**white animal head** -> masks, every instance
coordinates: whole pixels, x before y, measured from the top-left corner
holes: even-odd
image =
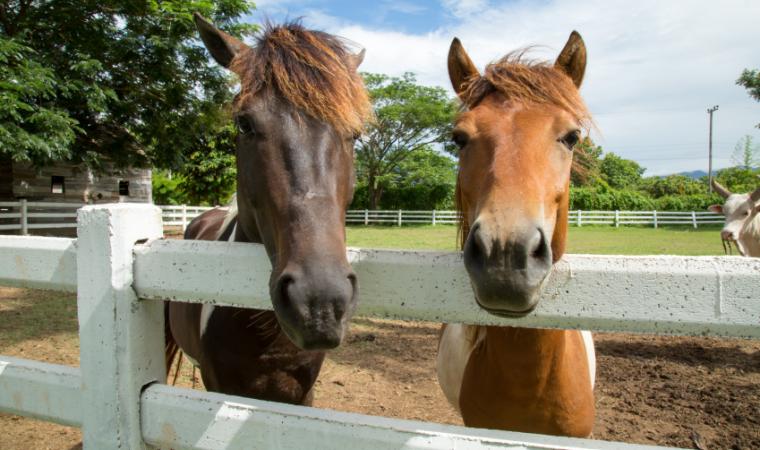
[[[760,211],[760,188],[748,194],[734,194],[714,180],[712,180],[712,184],[715,191],[721,195],[725,200],[724,205],[713,205],[709,206],[708,210],[725,216],[725,224],[721,232],[721,238],[725,241],[730,241],[736,243],[739,241],[743,229]],[[744,253],[742,248],[739,247],[740,252]]]

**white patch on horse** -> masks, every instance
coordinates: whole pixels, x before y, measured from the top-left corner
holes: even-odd
[[[591,387],[593,391],[595,384],[596,365],[595,350],[592,333],[584,330],[581,333],[585,347],[588,364]]]
[[[485,329],[474,325],[454,324],[448,324],[445,328],[440,340],[437,358],[437,373],[440,386],[449,402],[461,413],[459,402],[464,373],[472,351],[485,339]],[[469,338],[475,333],[477,333],[475,339]]]

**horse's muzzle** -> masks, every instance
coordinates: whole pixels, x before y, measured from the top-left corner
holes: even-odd
[[[355,307],[357,294],[357,282],[355,274],[350,269],[346,270],[321,268],[320,270],[289,269],[283,272],[274,284],[271,295],[275,312],[282,329],[295,345],[305,350],[323,350],[335,348],[342,342]]]
[[[491,235],[476,222],[471,229],[464,247],[464,260],[478,304],[486,311],[499,316],[518,317],[528,314],[536,307],[543,284],[552,268],[552,250],[541,227],[531,226],[512,234],[511,239],[503,241]]]

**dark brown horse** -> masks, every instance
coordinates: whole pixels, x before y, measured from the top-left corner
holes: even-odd
[[[461,232],[465,266],[470,278],[476,302],[490,313],[509,318],[529,314],[537,305],[546,278],[565,251],[571,166],[581,130],[591,119],[578,91],[584,76],[587,50],[579,34],[574,31],[554,64],[525,61],[518,52],[489,65],[481,76],[458,40],[452,42],[448,62],[451,81],[466,108],[456,121],[452,139],[460,147],[457,201],[462,214]],[[589,332],[454,324],[445,325],[439,344],[438,367],[439,382],[447,397],[461,413],[466,426],[573,436],[588,436],[592,430],[595,412],[593,389],[595,366],[593,344]]]
[[[367,94],[357,70],[363,56],[350,53],[340,39],[325,33],[307,30],[297,23],[266,27],[253,48],[222,32],[196,14],[196,22],[203,41],[216,62],[240,76],[241,90],[234,103],[234,117],[239,131],[237,139],[237,201],[230,211],[215,209],[193,221],[186,232],[186,239],[229,240],[264,244],[272,264],[270,293],[274,311],[175,303],[168,304],[169,330],[167,350],[169,365],[175,349],[171,339],[200,367],[204,384],[208,390],[290,403],[310,403],[312,387],[322,363],[325,350],[340,345],[357,300],[357,280],[346,258],[344,217],[354,189],[353,145],[371,111]]]

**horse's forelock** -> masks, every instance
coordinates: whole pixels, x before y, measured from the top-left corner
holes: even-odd
[[[354,134],[362,131],[364,124],[371,116],[371,106],[367,92],[360,76],[351,64],[351,53],[342,39],[327,33],[305,29],[298,21],[280,25],[266,24],[262,33],[258,36],[256,46],[237,55],[230,68],[241,77],[241,92],[237,100],[238,104],[265,91],[270,91],[312,116],[331,124],[340,131]]]

